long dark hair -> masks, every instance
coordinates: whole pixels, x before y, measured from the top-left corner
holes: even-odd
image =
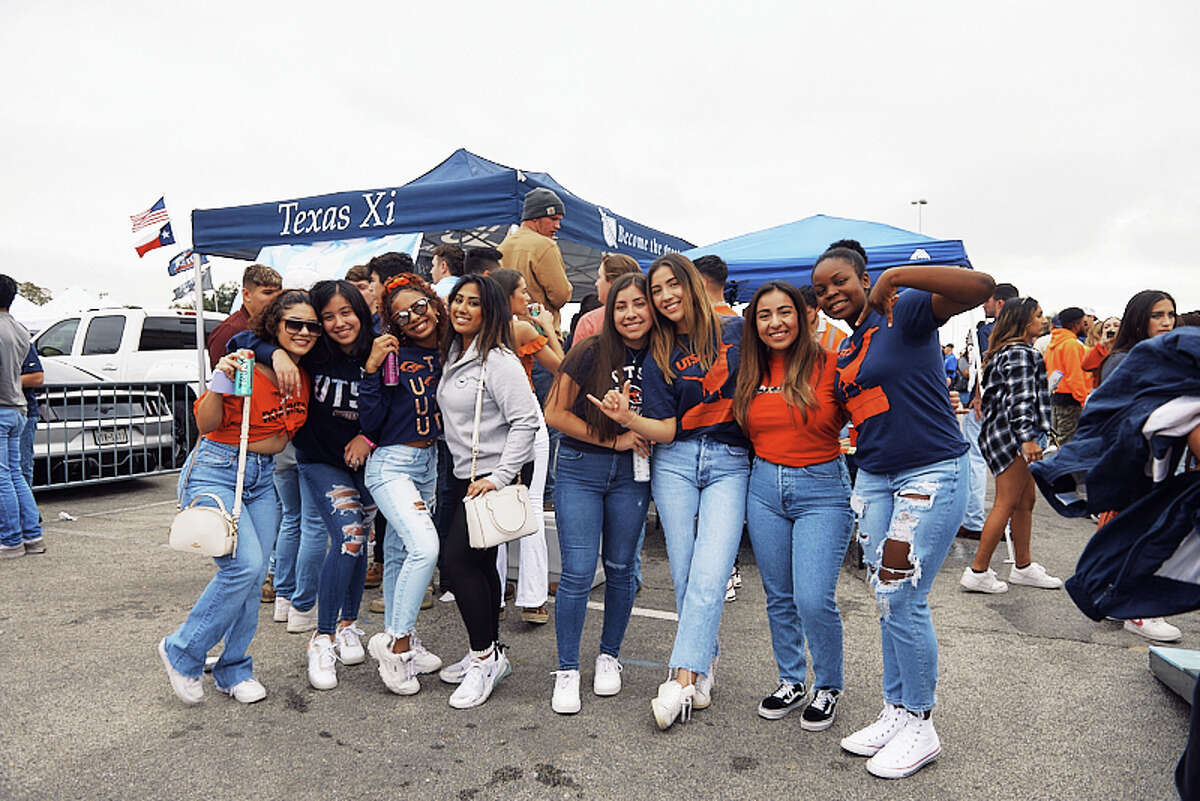
[[[488,272],[488,276],[494,280],[499,284],[502,291],[511,304],[511,297],[517,290],[523,278],[520,272],[510,269],[501,269]]]
[[[807,423],[807,411],[816,406],[816,399],[809,381],[814,368],[824,363],[825,352],[813,339],[806,311],[807,305],[800,291],[788,282],[771,280],[760,286],[744,313],[741,354],[736,388],[733,401],[734,416],[741,427],[746,428],[751,404],[764,378],[769,372],[770,350],[758,335],[756,318],[760,301],[768,292],[779,291],[791,300],[795,309],[798,336],[784,354],[786,366],[781,393],[789,406],[800,410],[802,419]]]
[[[1128,301],[1121,319],[1121,324],[1109,355],[1120,352],[1126,352],[1132,349],[1135,345],[1148,338],[1148,330],[1152,306],[1163,300],[1169,300],[1174,308],[1176,304],[1172,296],[1165,291],[1155,290],[1144,290],[1137,293]]]
[[[700,367],[705,371],[709,370],[720,352],[722,328],[720,319],[708,299],[701,276],[691,261],[680,253],[668,253],[654,261],[646,272],[649,280],[657,270],[664,267],[670,270],[683,288],[682,303],[690,351],[697,357]],[[650,355],[658,365],[668,384],[676,377],[671,362],[672,351],[680,344],[674,323],[662,316],[650,297],[654,320],[651,332]]]
[[[602,398],[613,386],[612,373],[625,365],[626,343],[615,327],[615,303],[620,292],[632,285],[641,290],[649,305],[648,278],[639,272],[621,274],[610,287],[605,305],[604,319],[600,332],[574,345],[567,354],[547,397],[547,406],[556,398],[565,376],[579,373],[577,366],[589,352],[594,356],[591,366],[578,387],[578,393]],[[615,439],[619,432],[619,426],[590,402],[583,405],[583,419],[590,433],[604,441]]]
[[[450,324],[447,306],[431,285],[420,276],[406,272],[395,275],[386,282],[380,308],[384,331],[394,336],[402,343],[408,342],[408,337],[393,318],[392,300],[399,291],[410,290],[423,295],[429,302],[431,311],[438,315],[435,327],[438,344],[445,341]]]
[[[1030,296],[1006,301],[1002,307],[988,341],[989,346],[981,361],[984,365],[1003,348],[1013,344],[1024,343],[1027,329],[1035,311],[1039,306],[1038,301]]]
[[[371,349],[373,341],[373,330],[370,310],[360,292],[351,282],[344,280],[323,280],[315,283],[309,291],[312,304],[320,321],[324,309],[335,297],[341,296],[348,302],[359,321],[360,328],[349,354],[354,361],[360,364],[364,363]],[[308,355],[314,362],[328,362],[345,358],[345,354],[326,332],[317,345]]]
[[[477,351],[482,360],[492,348],[500,347],[515,350],[512,340],[511,310],[509,298],[505,296],[501,287],[495,280],[487,276],[476,274],[465,274],[456,285],[449,296],[447,307],[451,306],[462,288],[469,284],[475,284],[480,297],[481,311],[481,327],[476,337]],[[462,337],[449,325],[442,346],[443,357],[448,355],[450,348],[456,343],[462,348]]]
[[[286,289],[277,294],[255,323],[252,330],[262,341],[278,345],[278,330],[286,312],[291,307],[302,304],[313,306],[308,291],[301,289]]]

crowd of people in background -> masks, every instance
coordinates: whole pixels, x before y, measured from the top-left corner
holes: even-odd
[[[678,618],[664,681],[648,702],[660,730],[682,723],[713,703],[721,651],[719,633],[723,609],[741,579],[736,557],[746,532],[762,582],[778,682],[756,706],[760,717],[776,721],[798,709],[803,731],[830,728],[845,687],[837,583],[852,543],[865,564],[880,616],[882,711],[839,742],[877,777],[905,778],[938,757],[942,744],[934,726],[939,646],[927,598],[956,537],[979,541],[959,584],[969,592],[1005,593],[1011,584],[1054,590],[1064,583],[1033,558],[1034,465],[1071,441],[1091,394],[1114,374],[1137,344],[1198,320],[1200,313],[1179,316],[1168,292],[1139,291],[1118,318],[1102,319],[1075,305],[1048,317],[1038,301],[980,271],[926,265],[869,270],[867,251],[855,240],[834,241],[807,274],[767,282],[737,311],[724,297],[728,268],[718,256],[663,255],[644,269],[625,254],[605,254],[596,267],[594,297],[569,321],[561,314],[573,292],[555,236],[563,218],[562,200],[549,189],[534,189],[525,198],[522,221],[497,248],[438,244],[426,277],[406,254],[384,253],[338,279],[287,289],[274,269],[254,264],[244,272],[242,306],[208,338],[213,374],[233,378],[242,359],[253,354],[254,374],[238,548],[226,557],[182,624],[156,646],[172,688],[184,703],[200,702],[207,652],[225,640],[212,670],[217,689],[246,704],[266,697],[249,653],[262,602],[289,632],[306,634],[302,657],[312,688],[332,691],[343,668],[372,659],[385,688],[400,696],[418,694],[423,673],[455,686],[448,705],[461,710],[485,704],[513,667],[499,631],[510,598],[526,625],[554,624],[557,648],[549,706],[563,716],[582,711],[583,630],[598,560],[605,574],[602,628],[590,676],[594,696],[613,696],[622,690],[621,647],[641,582],[641,554],[648,519],[663,529]],[[22,439],[35,416],[23,391],[40,380],[27,335],[6,311],[16,284],[0,278],[0,557],[44,552],[29,480],[22,477]],[[234,505],[242,402],[214,382],[194,403],[201,438],[179,475],[179,501]],[[472,548],[463,501],[518,482],[527,485],[538,527],[512,546],[519,576],[509,596],[505,548]],[[447,663],[416,633],[421,612],[439,598],[456,604],[463,626],[461,641],[435,644],[463,657]],[[938,332],[951,318],[980,306],[985,316],[959,353]],[[365,588],[382,586],[383,630],[368,638],[358,624]],[[1161,618],[1125,620],[1125,629],[1155,640],[1178,640],[1181,632]],[[548,530],[557,538],[562,573],[556,589],[549,586]],[[1013,562],[1005,582],[990,565],[1003,540]],[[994,501],[985,504],[989,472],[994,478]]]

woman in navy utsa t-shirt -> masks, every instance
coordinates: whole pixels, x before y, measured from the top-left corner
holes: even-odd
[[[948,400],[937,328],[956,314],[979,305],[990,296],[995,282],[986,274],[953,267],[898,267],[885,270],[872,287],[861,245],[843,241],[823,254],[812,270],[812,282],[822,310],[832,318],[850,321],[856,330],[839,350],[836,392],[858,431],[856,458],[859,468],[851,503],[859,519],[859,532],[881,615],[884,709],[876,722],[840,741],[846,751],[870,757],[866,769],[875,775],[892,779],[910,775],[938,756],[941,747],[931,719],[937,675],[937,644],[926,597],[961,523],[966,503],[967,450]]]
[[[677,253],[657,258],[648,271],[651,299],[655,312],[650,351],[643,368],[641,414],[630,412],[627,386],[624,392],[610,391],[599,405],[621,425],[658,443],[651,460],[652,494],[665,535],[679,621],[669,665],[674,671],[650,704],[661,730],[711,703],[718,634],[727,583],[741,538],[750,466],[748,442],[733,416],[733,398],[740,356],[741,318],[717,316],[708,300],[699,275],[691,261]]]

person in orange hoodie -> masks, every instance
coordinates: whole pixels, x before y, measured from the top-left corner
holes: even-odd
[[[1078,307],[1068,307],[1058,314],[1059,327],[1052,330],[1050,343],[1045,351],[1045,364],[1050,383],[1053,425],[1059,446],[1065,445],[1074,435],[1081,413],[1082,408],[1092,384],[1082,366],[1085,349],[1078,337],[1086,325],[1085,313]]]

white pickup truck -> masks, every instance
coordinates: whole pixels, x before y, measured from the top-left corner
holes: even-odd
[[[56,321],[45,327],[32,341],[41,359],[64,363],[87,372],[106,382],[187,382],[195,386],[199,380],[195,345],[196,313],[188,310],[124,307],[87,310]],[[206,311],[204,319],[206,336],[221,323],[225,315]]]

